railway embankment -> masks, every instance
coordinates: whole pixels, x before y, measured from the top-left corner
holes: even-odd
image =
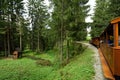
[[[81,42],[79,43],[83,43],[81,44],[88,46],[88,48],[92,49],[94,53],[93,58],[94,56],[94,66],[93,64],[95,72],[95,76],[94,76],[93,80],[108,80],[104,77],[103,73],[100,59],[98,49],[90,44],[89,43]]]

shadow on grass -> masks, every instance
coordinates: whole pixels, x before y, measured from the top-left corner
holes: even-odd
[[[38,65],[47,66],[52,66],[52,64],[50,60],[48,60],[40,58],[33,56],[29,55],[25,55],[24,57],[34,60],[36,60],[36,64]]]

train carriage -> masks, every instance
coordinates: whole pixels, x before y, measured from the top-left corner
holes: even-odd
[[[113,76],[117,77],[116,78],[116,80],[120,80],[120,17],[113,19],[106,29],[104,31],[100,36],[100,42],[99,40],[100,45],[98,46],[100,46],[100,50],[104,56],[107,63]]]
[[[95,37],[90,40],[90,44],[94,45],[95,47],[99,48],[99,37]]]

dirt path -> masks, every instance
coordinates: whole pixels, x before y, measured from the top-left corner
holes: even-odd
[[[103,75],[101,64],[100,58],[99,55],[97,48],[88,43],[81,43],[88,46],[88,48],[92,49],[94,52],[94,56],[93,54],[94,58],[95,62],[94,60],[95,64],[94,62],[95,75],[93,80],[108,80],[106,79],[105,78]]]

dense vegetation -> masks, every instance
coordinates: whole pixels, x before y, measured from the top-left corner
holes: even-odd
[[[22,51],[22,46],[24,46],[27,44],[22,44],[23,41],[21,40],[24,40],[26,35],[25,36],[27,29],[27,27],[25,27],[27,24],[24,18],[23,18],[24,10],[23,3],[22,1],[24,0],[1,0],[0,3],[0,39],[1,37],[0,46],[0,52],[3,51],[4,51],[4,55],[6,56],[10,55],[15,48],[16,47],[18,47],[19,46]]]
[[[64,64],[68,62],[70,58],[77,54],[82,49],[81,45],[76,45],[75,41],[79,40],[80,41],[85,39],[86,37],[87,32],[86,31],[87,24],[85,22],[85,17],[86,17],[89,10],[89,5],[86,5],[89,0],[65,0],[67,1],[59,0],[50,0],[50,6],[46,6],[44,3],[44,0],[28,0],[28,16],[26,19],[24,16],[27,10],[24,9],[24,0],[2,0],[0,3],[0,36],[1,40],[0,45],[0,55],[8,57],[9,56],[13,54],[13,52],[16,48],[20,48],[20,51],[29,50],[30,50],[39,54],[46,51],[55,49],[59,52],[55,55],[59,56],[57,58],[60,65]],[[53,9],[51,13],[48,9],[50,9],[48,8]]]
[[[47,52],[42,54],[38,54],[34,52],[26,50],[25,52],[24,50],[24,57],[21,59],[15,59],[17,60],[9,59],[0,59],[0,79],[3,80],[92,80],[93,76],[94,76],[93,61],[93,51],[92,51],[88,48],[83,51],[85,52],[81,52],[83,53],[79,55],[74,57],[74,58],[70,60],[69,64],[68,64],[64,67],[59,69],[58,67],[57,69],[58,64],[56,64],[56,60],[55,57],[56,51],[47,51]],[[44,65],[42,65],[39,63],[46,60],[51,62],[51,65],[45,65],[45,62]]]
[[[120,16],[120,5],[118,0],[96,0],[96,4],[95,13],[93,17],[93,23],[87,24],[84,19],[88,16],[89,6],[87,3],[90,0],[49,0],[50,4],[51,5],[47,6],[44,4],[44,0],[28,0],[27,5],[28,9],[28,13],[26,9],[25,11],[24,4],[24,0],[1,0],[0,3],[0,79],[3,80],[25,80],[23,79],[30,80],[34,80],[33,79],[37,80],[41,79],[42,80],[50,80],[48,79],[54,80],[52,79],[59,80],[90,80],[94,74],[93,70],[92,53],[89,49],[87,50],[80,44],[76,43],[76,41],[81,41],[86,39],[86,35],[87,35],[86,29],[88,25],[92,25],[92,33],[91,31],[92,37],[94,37],[100,35],[104,28],[106,28],[109,23],[109,21],[113,18]],[[17,60],[13,60],[8,57],[12,57],[13,51],[18,47],[23,54],[23,58]],[[26,12],[28,16],[26,19],[25,16]],[[52,12],[49,11],[52,10]]]
[[[117,17],[120,16],[120,6],[119,2],[120,2],[119,0],[96,0],[96,2],[95,13],[93,17],[93,21],[92,32],[91,31],[92,37],[94,37],[99,36],[108,25],[109,23],[112,19]]]

